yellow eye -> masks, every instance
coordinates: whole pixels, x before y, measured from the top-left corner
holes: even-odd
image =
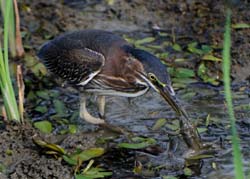
[[[156,76],[152,73],[148,73],[148,76],[151,81],[156,81],[157,80]]]
[[[148,77],[152,83],[153,81],[155,85],[156,84],[159,86],[164,87],[167,85],[163,83],[152,73],[148,73]]]

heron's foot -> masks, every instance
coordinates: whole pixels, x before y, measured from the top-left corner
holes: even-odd
[[[104,124],[105,122],[106,121],[102,118],[95,117],[91,115],[87,112],[81,112],[80,115],[81,118],[90,123],[95,124]]]
[[[86,99],[84,95],[81,96],[80,112],[80,117],[86,121],[93,124],[104,124],[105,122],[103,118],[99,118],[95,117],[88,113],[87,109],[86,108]]]

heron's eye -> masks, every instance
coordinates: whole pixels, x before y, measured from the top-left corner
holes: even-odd
[[[157,81],[157,80],[156,76],[152,73],[148,73],[148,76],[151,81]]]
[[[158,85],[162,87],[165,87],[167,85],[163,83],[152,73],[148,73],[148,76],[151,81]]]

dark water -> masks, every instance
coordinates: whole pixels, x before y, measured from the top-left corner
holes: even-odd
[[[157,132],[152,131],[152,127],[156,121],[156,119],[162,118],[166,118],[169,123],[176,118],[173,112],[169,107],[156,93],[150,93],[132,100],[131,104],[125,99],[113,97],[108,98],[107,107],[107,120],[117,125],[124,126],[128,129],[140,135],[156,138],[158,143],[162,147],[167,151],[157,156],[147,156],[149,161],[154,165],[164,165],[166,168],[159,173],[167,174],[176,171],[177,167],[183,167],[183,157],[188,150],[179,136],[171,140],[175,140],[174,149],[169,149],[171,138],[164,127]],[[204,159],[202,164],[200,177],[209,178],[233,178],[232,149],[230,143],[230,136],[231,136],[229,120],[224,102],[222,89],[207,89],[204,85],[203,87],[190,85],[188,90],[179,90],[179,98],[185,98],[189,92],[194,96],[187,99],[183,99],[183,104],[188,112],[193,122],[200,128],[206,129],[206,131],[201,133],[203,141],[218,145],[216,157],[209,159]],[[241,88],[237,88],[234,94],[235,115],[237,119],[237,127],[241,140],[241,146],[243,154],[244,162],[249,164],[250,135],[249,133],[250,127],[249,123],[250,119],[250,113],[249,109],[250,101],[247,90],[239,91]],[[210,118],[207,127],[205,124],[209,114]],[[173,155],[171,160],[170,154]],[[173,164],[177,164],[174,168]]]
[[[161,152],[154,154],[147,152],[139,151],[135,152],[136,159],[140,161],[145,168],[159,168],[147,178],[158,178],[155,176],[182,176],[185,164],[185,160],[189,155],[190,150],[186,146],[180,135],[172,135],[170,126],[177,121],[175,114],[167,104],[157,93],[151,91],[143,96],[131,99],[120,97],[107,97],[106,102],[106,121],[113,124],[124,128],[132,132],[137,136],[150,137],[157,140],[157,145],[161,148]],[[211,156],[213,158],[203,159],[195,167],[196,173],[192,174],[194,178],[234,178],[232,156],[230,123],[227,113],[223,96],[223,88],[219,87],[212,88],[206,85],[193,85],[189,84],[185,89],[178,90],[177,94],[181,102],[186,109],[193,123],[200,129],[203,142],[214,144],[216,153]],[[234,85],[234,99],[235,115],[237,119],[237,128],[241,141],[241,147],[245,166],[249,164],[250,134],[250,110],[249,87],[247,83]],[[167,121],[165,125],[155,132],[152,128],[156,121],[161,118],[165,118]],[[95,114],[96,110],[94,98],[92,96],[89,105],[89,111]],[[87,124],[80,119],[81,126],[82,130],[88,130],[94,126]],[[249,169],[245,167],[245,171],[249,173]],[[116,166],[116,170],[119,170],[119,166]],[[150,174],[144,171],[146,176]],[[122,163],[120,168],[123,168]]]

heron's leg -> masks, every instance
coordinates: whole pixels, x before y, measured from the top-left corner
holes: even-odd
[[[97,97],[97,100],[99,112],[99,117],[103,119],[105,119],[105,96],[101,96],[101,95]]]
[[[80,97],[80,117],[84,119],[86,121],[93,124],[103,124],[106,122],[102,119],[94,117],[88,113],[87,109],[86,108],[86,96],[83,94],[81,94]]]

